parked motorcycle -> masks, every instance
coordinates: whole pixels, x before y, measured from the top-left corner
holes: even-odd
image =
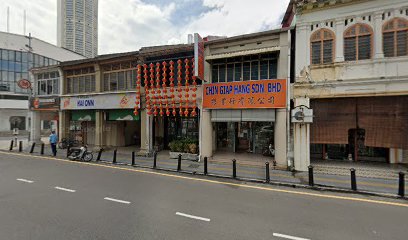
[[[58,147],[61,149],[65,149],[68,148],[75,147],[79,146],[79,142],[78,140],[74,140],[66,138],[64,138],[58,143]]]
[[[93,155],[92,152],[87,150],[87,146],[83,146],[79,147],[74,147],[69,149],[69,151],[68,158],[71,160],[76,160],[89,162],[90,161],[93,159]]]
[[[275,154],[275,150],[272,144],[269,144],[269,146],[265,146],[262,152],[263,155],[266,156],[274,156]]]

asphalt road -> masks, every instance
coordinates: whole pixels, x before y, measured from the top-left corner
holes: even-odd
[[[262,185],[254,185],[216,179],[174,174],[121,167],[115,167],[56,160],[45,157],[18,156],[0,152],[0,239],[42,239],[215,239],[292,239],[297,240],[314,239],[403,239],[407,239],[408,233],[407,225],[408,201],[319,192],[302,189],[279,188]]]

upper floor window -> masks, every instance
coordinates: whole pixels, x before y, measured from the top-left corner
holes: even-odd
[[[326,29],[321,29],[312,34],[311,39],[311,60],[312,64],[324,64],[331,63],[333,62],[334,52],[334,41],[335,37],[334,33],[330,30]]]
[[[384,24],[383,29],[383,46],[384,56],[387,57],[405,56],[408,55],[408,21],[404,19],[400,18],[395,18]]]
[[[345,31],[344,36],[344,56],[346,61],[353,61],[358,60],[371,59],[372,55],[372,38],[373,32],[370,26],[363,24],[355,24],[350,27]]]

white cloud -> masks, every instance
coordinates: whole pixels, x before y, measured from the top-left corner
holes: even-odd
[[[188,12],[179,12],[190,10],[182,7],[183,4],[199,4],[198,0],[173,1],[147,0],[99,0],[99,54],[137,50],[141,47],[165,44],[186,43],[187,39],[187,34],[197,32],[202,36],[211,35],[224,35],[231,36],[275,28],[279,26],[280,21],[289,0],[203,0],[203,5],[196,8],[208,10],[193,11],[199,16],[189,16]],[[30,32],[36,37],[55,44],[56,40],[56,0],[3,0],[0,9],[0,31],[6,31],[6,16],[7,6],[10,6],[11,18],[10,28],[12,32],[23,34],[23,9],[27,10],[27,33]],[[176,18],[180,15],[187,16],[189,18]]]

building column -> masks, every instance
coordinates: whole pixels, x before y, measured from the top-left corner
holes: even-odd
[[[31,124],[30,135],[30,142],[40,143],[41,141],[41,115],[39,111],[30,111]]]
[[[147,125],[148,121],[147,117],[147,113],[145,109],[141,109],[139,115],[140,113],[141,128],[140,132],[141,132],[140,138],[141,138],[140,144],[141,146],[141,150],[146,151],[148,151],[149,140],[148,139],[148,130]]]
[[[373,35],[374,41],[374,58],[378,59],[380,58],[384,58],[383,47],[383,43],[382,24],[382,12],[376,12],[374,15],[374,31]]]
[[[59,111],[59,137],[60,141],[62,138],[69,138],[70,117],[70,113],[67,111]]]
[[[299,24],[296,28],[296,53],[295,51],[296,67],[295,71],[296,73],[296,77],[299,77],[302,70],[306,67],[310,65],[310,26],[305,24]]]
[[[308,167],[310,164],[310,124],[300,123],[295,123],[294,126],[294,164],[295,170],[300,171],[307,171]],[[302,105],[309,107],[310,106],[310,102],[309,98],[300,97],[294,99],[295,103],[295,107]]]
[[[390,147],[389,154],[389,160],[390,164],[395,164],[404,162],[403,161],[403,149],[391,148]]]
[[[275,160],[278,166],[282,166],[286,167],[288,166],[287,157],[287,135],[286,120],[287,114],[286,109],[276,109],[276,113],[274,131],[274,140],[275,156]]]
[[[335,24],[335,62],[344,62],[344,39],[343,35],[344,29],[344,19],[336,19]]]
[[[106,135],[105,131],[105,127],[104,112],[101,110],[96,110],[95,117],[95,146],[96,148],[100,148],[104,147],[104,139]]]
[[[199,125],[200,131],[199,129],[200,134],[199,138],[200,146],[200,158],[208,157],[212,157],[213,153],[213,132],[211,118],[211,111],[207,109],[203,109],[201,110],[200,121],[200,127]]]

